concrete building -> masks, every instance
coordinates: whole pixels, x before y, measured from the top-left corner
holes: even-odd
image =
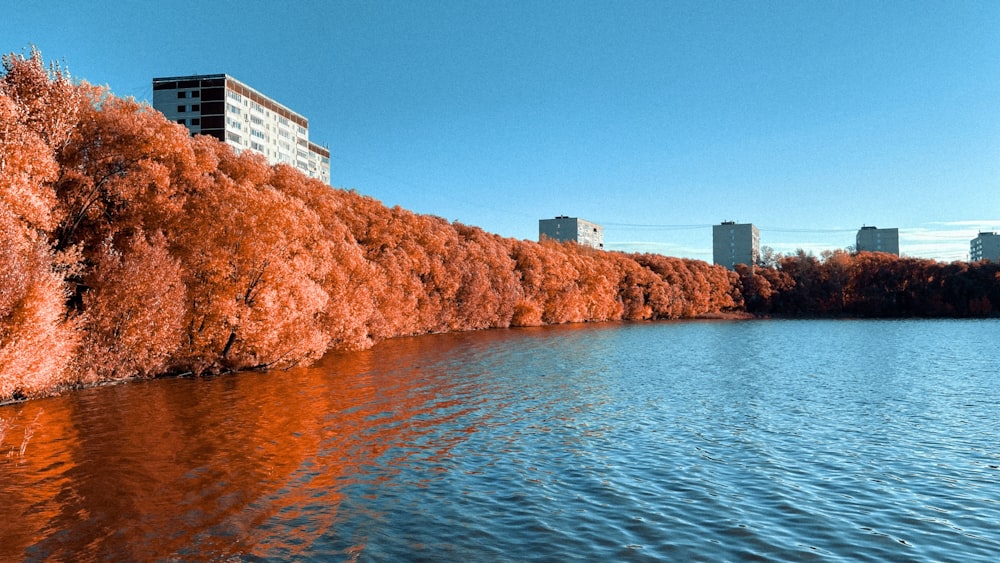
[[[856,244],[855,248],[857,252],[881,252],[899,255],[899,240],[897,228],[880,229],[874,226],[863,226],[858,232],[856,238]]]
[[[311,142],[306,118],[233,78],[224,74],[156,78],[153,79],[153,107],[161,112],[169,119],[186,126],[192,134],[210,135],[231,145],[237,153],[248,149],[263,154],[271,164],[286,163],[313,177],[330,184],[330,150]]]
[[[557,216],[556,218],[539,220],[539,242],[545,238],[560,241],[572,241],[584,246],[588,246],[598,249],[603,249],[603,228],[598,224],[581,219],[564,216]]]
[[[736,264],[756,265],[760,260],[759,230],[752,224],[739,224],[729,221],[713,226],[713,262],[717,265],[722,265],[733,271]]]
[[[970,261],[975,262],[983,260],[1000,263],[1000,234],[993,232],[979,232],[978,236],[970,242]]]

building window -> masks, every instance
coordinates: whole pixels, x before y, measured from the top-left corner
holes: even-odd
[[[200,104],[193,104],[191,107],[191,111],[196,111],[194,112],[200,111],[201,107],[200,108]]]
[[[180,112],[186,112],[186,106],[184,105],[178,105],[177,107],[177,111]]]
[[[176,121],[177,123],[182,125],[186,125],[186,120],[184,119],[177,119]]]
[[[200,118],[192,118],[191,121],[191,125],[200,125]]]
[[[200,94],[201,92],[196,90],[191,92],[191,97],[194,98],[200,98]]]
[[[186,98],[186,92],[184,91],[178,91],[177,94],[177,98],[179,99]]]

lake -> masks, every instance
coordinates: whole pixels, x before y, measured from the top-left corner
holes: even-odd
[[[0,560],[325,561],[993,561],[1000,551],[1000,321],[794,321],[770,320],[593,324],[427,336],[386,341],[368,351],[330,354],[314,367],[196,379],[162,379],[67,393],[58,397],[0,408]]]

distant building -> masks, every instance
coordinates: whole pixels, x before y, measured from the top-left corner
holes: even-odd
[[[713,226],[713,258],[714,264],[723,266],[734,271],[736,264],[756,265],[759,261],[760,256],[759,245],[759,230],[752,224],[738,224],[730,220]]]
[[[978,236],[970,242],[970,260],[973,262],[984,260],[1000,263],[1000,235],[995,232],[979,232]]]
[[[232,146],[235,151],[251,150],[263,154],[271,164],[286,163],[313,177],[330,184],[330,151],[309,141],[308,119],[235,79],[223,74],[155,78],[153,79],[153,107],[171,120],[186,126],[192,134],[210,135]]]
[[[565,216],[557,216],[556,218],[539,220],[539,241],[546,238],[558,241],[571,241],[585,246],[589,246],[598,249],[603,249],[603,228],[598,224],[581,219]]]
[[[857,232],[855,248],[857,252],[881,252],[899,255],[899,240],[897,228],[880,229],[874,226],[864,226]]]

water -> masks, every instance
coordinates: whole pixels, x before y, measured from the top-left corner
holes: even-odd
[[[753,321],[589,325],[432,336],[388,341],[367,352],[332,355],[313,368],[202,379],[163,380],[88,390],[0,409],[6,435],[0,444],[0,560],[432,561],[747,561],[993,561],[1000,552],[1000,421],[1000,321]]]

